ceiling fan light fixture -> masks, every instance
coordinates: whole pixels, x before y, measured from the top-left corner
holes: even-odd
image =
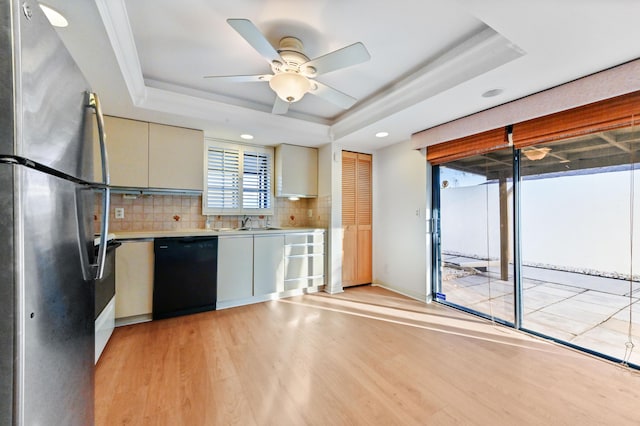
[[[269,84],[273,91],[274,90],[279,98],[290,103],[299,101],[311,88],[311,83],[306,77],[294,72],[285,72],[283,73],[277,74],[270,79]]]
[[[309,77],[315,77],[317,73],[317,69],[315,67],[311,66],[305,66],[304,69],[304,73]]]

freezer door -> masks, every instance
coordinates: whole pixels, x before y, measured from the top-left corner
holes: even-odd
[[[64,425],[93,425],[94,347],[94,283],[83,278],[81,257],[85,252],[93,256],[92,215],[94,192],[81,190],[77,184],[21,166],[16,166],[20,187],[22,227],[19,250],[23,253],[22,272],[18,286],[24,294],[24,308],[19,319],[23,344],[18,353],[23,377],[21,389],[22,402],[19,406],[25,425],[55,424]],[[77,203],[85,206],[82,217],[78,214]],[[84,241],[79,240],[82,233],[89,237]]]
[[[14,175],[14,167],[9,165],[0,163],[0,218],[0,300],[2,304],[0,311],[0,425],[13,425],[13,399],[15,375],[14,342],[15,298],[15,284],[14,255],[15,251],[13,225],[14,197],[13,189]]]
[[[15,63],[20,76],[17,93],[19,108],[16,113],[22,112],[21,125],[21,138],[18,137],[15,155],[24,157],[85,181],[93,181],[92,126],[95,120],[87,111],[89,85],[67,50],[56,32],[46,19],[36,1],[29,0],[24,2],[31,10],[31,17],[27,18],[26,13],[20,13],[20,61]]]

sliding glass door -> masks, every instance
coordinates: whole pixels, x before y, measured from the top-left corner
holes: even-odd
[[[514,323],[513,238],[513,213],[512,149],[510,148],[465,158],[443,164],[436,169],[439,176],[438,189],[440,213],[439,227],[440,245],[439,270],[441,279],[438,294],[439,300],[501,322]]]
[[[632,351],[640,342],[640,170],[640,130],[634,126],[585,134],[549,143],[522,146],[520,150],[505,148],[440,163],[434,167],[433,200],[436,223],[435,236],[436,300],[612,359],[640,366],[640,351]]]
[[[640,268],[638,245],[638,222],[640,211],[640,175],[637,171],[637,151],[640,146],[640,134],[629,128],[586,135],[542,145],[526,147],[521,150],[521,220],[523,328],[608,356],[640,364],[639,354],[629,354],[630,344],[640,338],[636,329],[634,336],[631,310],[639,307],[640,285],[637,281]]]

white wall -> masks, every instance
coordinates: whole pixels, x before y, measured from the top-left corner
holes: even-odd
[[[430,217],[428,201],[427,163],[423,152],[412,149],[410,140],[374,152],[373,157],[373,275],[374,283],[423,301],[430,300],[431,291],[428,276],[428,252],[429,240],[426,233],[426,217]]]
[[[332,144],[326,144],[318,148],[318,197],[329,196],[331,195],[332,185],[332,165],[333,151]]]
[[[342,231],[341,212],[342,208],[341,195],[341,154],[340,147],[332,143],[321,146],[318,153],[318,167],[319,171],[318,184],[318,197],[330,197],[331,213],[329,221],[329,227],[327,231],[327,241],[325,241],[327,277],[325,291],[332,294],[342,292]]]

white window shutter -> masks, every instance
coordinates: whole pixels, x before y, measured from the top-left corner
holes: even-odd
[[[206,143],[205,174],[206,178],[202,209],[204,215],[238,215],[242,214],[251,215],[266,215],[273,214],[272,205],[272,196],[273,150],[269,148],[235,145],[211,140]]]
[[[269,153],[252,152],[245,149],[243,156],[244,167],[243,170],[243,209],[271,209],[271,176],[272,174],[270,157]]]

